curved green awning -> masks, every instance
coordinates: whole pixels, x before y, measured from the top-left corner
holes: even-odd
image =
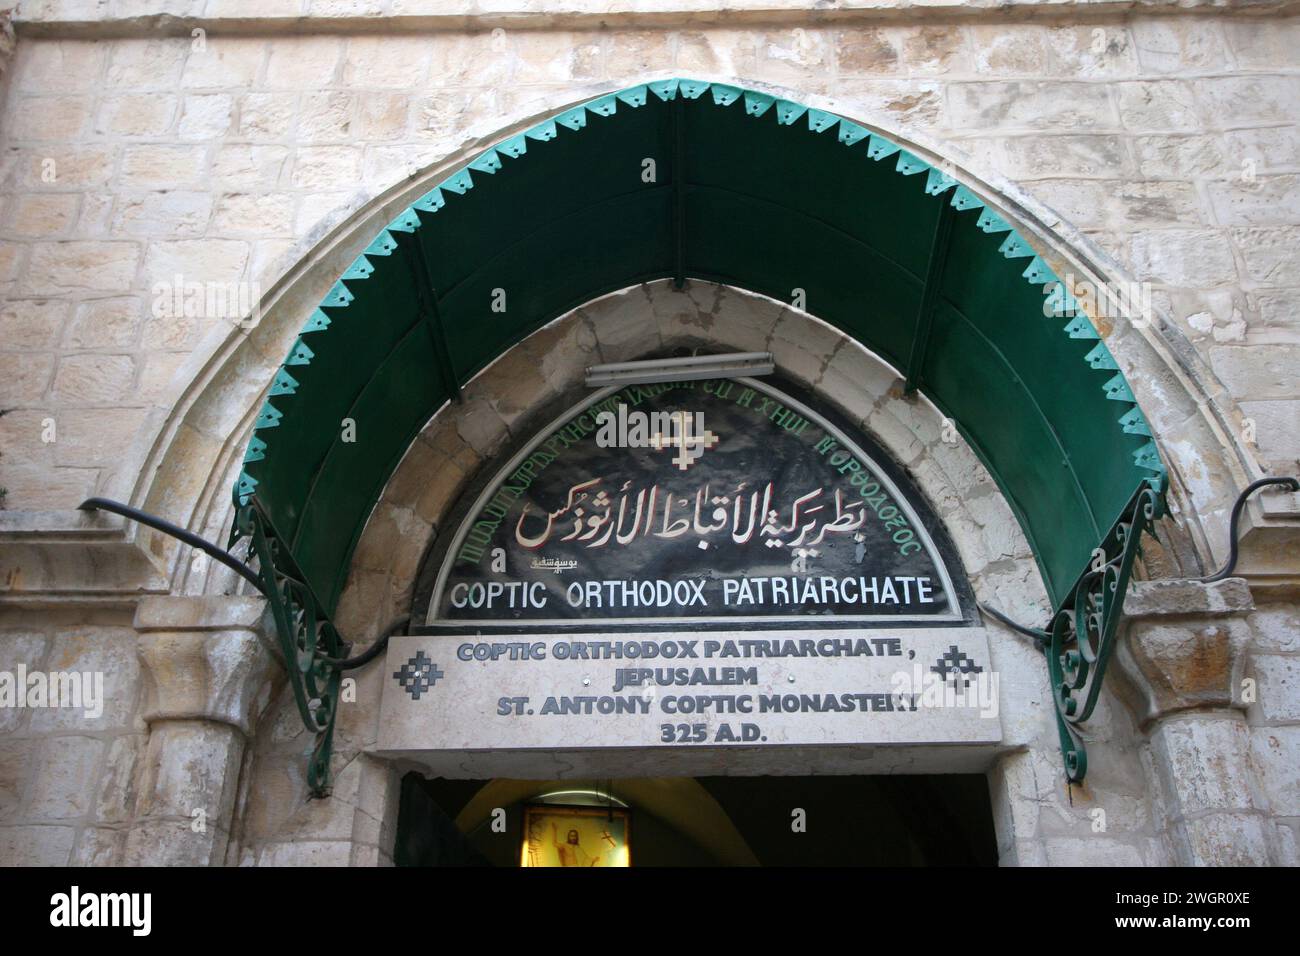
[[[257,500],[325,608],[332,612],[344,583],[351,553],[381,489],[413,438],[458,386],[536,328],[597,296],[647,280],[690,277],[732,285],[783,300],[802,287],[811,313],[833,324],[899,369],[952,420],[984,461],[1015,511],[1038,559],[1054,608],[1061,608],[1098,547],[1149,481],[1163,487],[1163,467],[1131,391],[1096,331],[1026,242],[976,195],[896,144],[841,117],[738,88],[678,78],[595,98],[487,150],[409,207],[372,241],[308,320],[277,376],[256,425],[234,495],[238,506]],[[495,289],[507,290],[508,312],[491,311]],[[355,420],[357,441],[343,442],[341,422]],[[642,180],[647,158],[655,162],[653,182]],[[1065,317],[1045,317],[1046,297]]]

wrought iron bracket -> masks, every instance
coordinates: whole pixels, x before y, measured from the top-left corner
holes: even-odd
[[[331,788],[330,763],[343,668],[340,663],[350,649],[328,617],[296,563],[286,543],[282,541],[255,497],[237,509],[230,543],[245,537],[251,538],[253,552],[257,557],[261,592],[268,599],[282,656],[299,715],[305,727],[316,734],[316,741],[308,761],[307,782],[312,797],[328,797]]]
[[[200,550],[231,569],[255,587],[269,601],[279,646],[301,720],[317,737],[308,765],[307,780],[312,797],[324,797],[330,795],[330,763],[342,672],[372,661],[378,649],[348,660],[349,645],[340,636],[255,497],[237,509],[230,544],[247,537],[258,560],[255,568],[237,558],[234,554],[181,527],[136,508],[109,499],[91,498],[81,503],[80,510],[113,512],[159,531]],[[377,645],[381,651],[387,640],[387,633]]]
[[[1087,771],[1087,751],[1078,727],[1090,717],[1100,696],[1106,670],[1115,649],[1125,596],[1142,538],[1165,513],[1164,476],[1149,479],[1096,550],[1091,564],[1079,579],[1069,600],[1063,603],[1041,635],[1052,688],[1059,738],[1067,779],[1072,783],[1082,782]]]

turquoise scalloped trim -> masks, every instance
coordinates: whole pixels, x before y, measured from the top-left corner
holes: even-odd
[[[959,211],[980,210],[975,226],[987,234],[1008,233],[998,250],[1008,259],[1032,259],[1021,275],[1028,283],[1044,285],[1046,316],[1072,316],[1063,331],[1071,338],[1098,342],[1084,358],[1093,369],[1115,373],[1102,387],[1107,398],[1133,406],[1117,421],[1125,433],[1150,437],[1151,432],[1122,373],[1079,304],[1027,242],[974,191],[891,140],[841,116],[752,90],[691,79],[676,78],[647,83],[607,94],[552,117],[483,151],[400,213],[346,270],[301,328],[301,336],[329,330],[333,320],[324,310],[345,309],[354,299],[346,284],[370,279],[377,267],[372,258],[392,255],[398,244],[392,232],[412,233],[423,225],[419,213],[435,214],[446,205],[448,193],[463,196],[475,186],[471,171],[493,176],[507,167],[501,156],[520,161],[528,155],[529,141],[545,144],[557,138],[561,126],[577,134],[587,127],[589,113],[603,118],[615,115],[620,103],[634,109],[646,105],[650,94],[665,102],[678,97],[697,101],[709,90],[714,107],[725,108],[742,101],[745,114],[760,118],[775,106],[777,123],[791,127],[806,114],[808,131],[818,135],[838,127],[837,141],[851,149],[866,141],[866,156],[877,162],[896,155],[895,170],[908,178],[925,171],[925,193],[939,198],[951,191],[950,204]],[[270,396],[289,400],[296,394],[298,382],[286,369],[310,364],[314,354],[300,336],[293,344],[269,391]],[[1153,441],[1134,452],[1135,463],[1163,475],[1164,469]],[[277,427],[284,414],[267,401],[254,424],[254,432]],[[244,470],[235,485],[234,498],[239,505],[247,504],[259,482]],[[266,459],[268,443],[255,434],[250,438],[244,461],[249,464]]]

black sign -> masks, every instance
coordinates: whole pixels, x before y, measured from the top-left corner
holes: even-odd
[[[918,517],[918,511],[856,441],[801,403],[763,382],[743,379],[629,386],[595,393],[516,454],[474,502],[442,560],[431,604],[430,624],[570,624],[589,619],[632,622],[778,620],[929,621],[959,618],[956,596],[943,560]]]

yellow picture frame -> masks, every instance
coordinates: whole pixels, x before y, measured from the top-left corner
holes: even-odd
[[[541,804],[527,804],[525,808],[520,860],[521,867],[630,867],[630,813],[626,808],[610,807],[587,807]]]

